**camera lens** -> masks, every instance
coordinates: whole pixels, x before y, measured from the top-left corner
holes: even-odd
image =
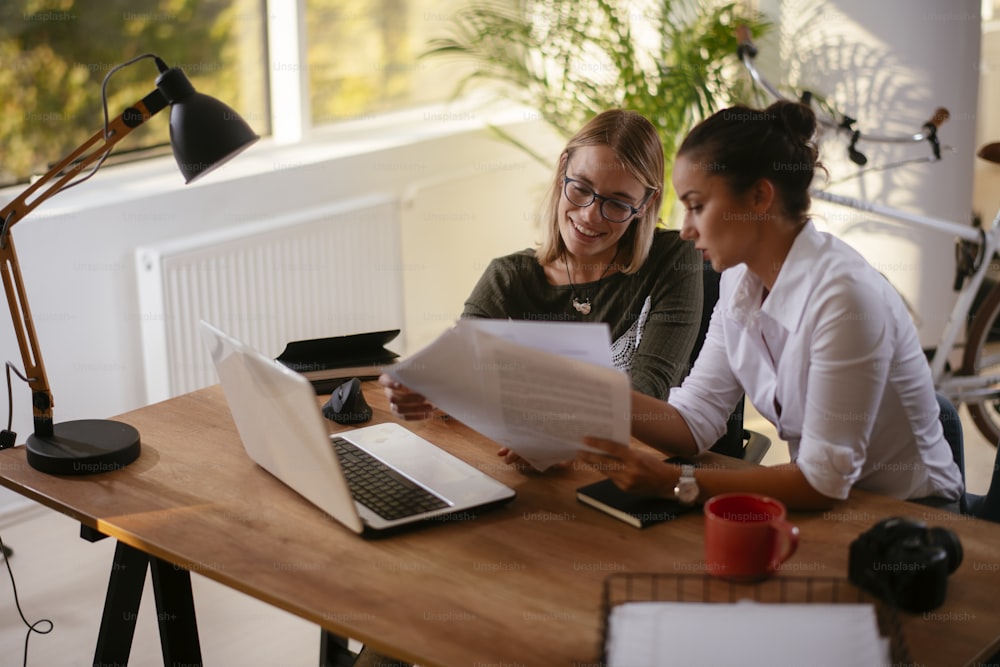
[[[949,574],[953,573],[962,563],[964,554],[962,546],[958,537],[954,532],[944,528],[938,527],[929,528],[929,540],[931,544],[937,545],[943,548],[947,555],[947,565]]]

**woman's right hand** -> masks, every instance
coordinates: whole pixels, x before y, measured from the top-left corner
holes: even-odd
[[[383,387],[393,413],[402,419],[408,421],[427,419],[435,415],[436,409],[423,395],[413,392],[387,374],[382,374],[377,381]]]

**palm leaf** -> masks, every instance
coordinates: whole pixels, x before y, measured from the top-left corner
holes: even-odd
[[[626,4],[608,0],[472,0],[453,14],[448,34],[431,41],[424,56],[464,60],[473,66],[455,85],[456,96],[472,85],[490,85],[496,93],[537,110],[545,122],[567,138],[598,112],[611,108],[627,108],[643,114],[657,126],[668,160],[675,154],[677,143],[695,123],[718,109],[743,98],[745,76],[737,69],[735,25],[747,24],[756,38],[770,26],[759,15],[741,9],[741,4],[682,0],[640,0]],[[498,129],[498,135],[539,158],[537,154]]]

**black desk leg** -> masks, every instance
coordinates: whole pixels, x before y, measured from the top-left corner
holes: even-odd
[[[348,639],[321,629],[321,633],[319,663],[320,667],[350,667],[354,665],[357,656],[348,649]]]
[[[376,652],[367,650],[362,646],[362,652],[356,655],[348,649],[348,639],[325,630],[321,630],[320,667],[413,667],[409,664],[382,655]]]
[[[156,605],[162,652],[165,666],[184,665],[201,665],[202,663],[189,571],[156,558],[150,558],[149,561]]]
[[[147,567],[151,573],[164,665],[170,667],[177,665],[194,666],[202,663],[189,571],[173,565],[119,542],[117,545],[93,664],[97,667],[127,665],[130,653]]]
[[[94,667],[101,667],[113,665],[127,665],[132,643],[140,601],[145,580],[148,558],[145,554],[119,542],[115,552],[94,660]]]

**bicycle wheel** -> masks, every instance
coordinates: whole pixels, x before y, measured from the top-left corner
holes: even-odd
[[[1000,304],[1000,283],[993,286],[989,293],[978,307],[970,325],[962,365],[962,375],[968,376],[991,375],[1000,374]],[[1000,441],[1000,387],[995,387],[996,393],[979,399],[975,398],[965,401],[974,422],[986,440],[996,447]]]

